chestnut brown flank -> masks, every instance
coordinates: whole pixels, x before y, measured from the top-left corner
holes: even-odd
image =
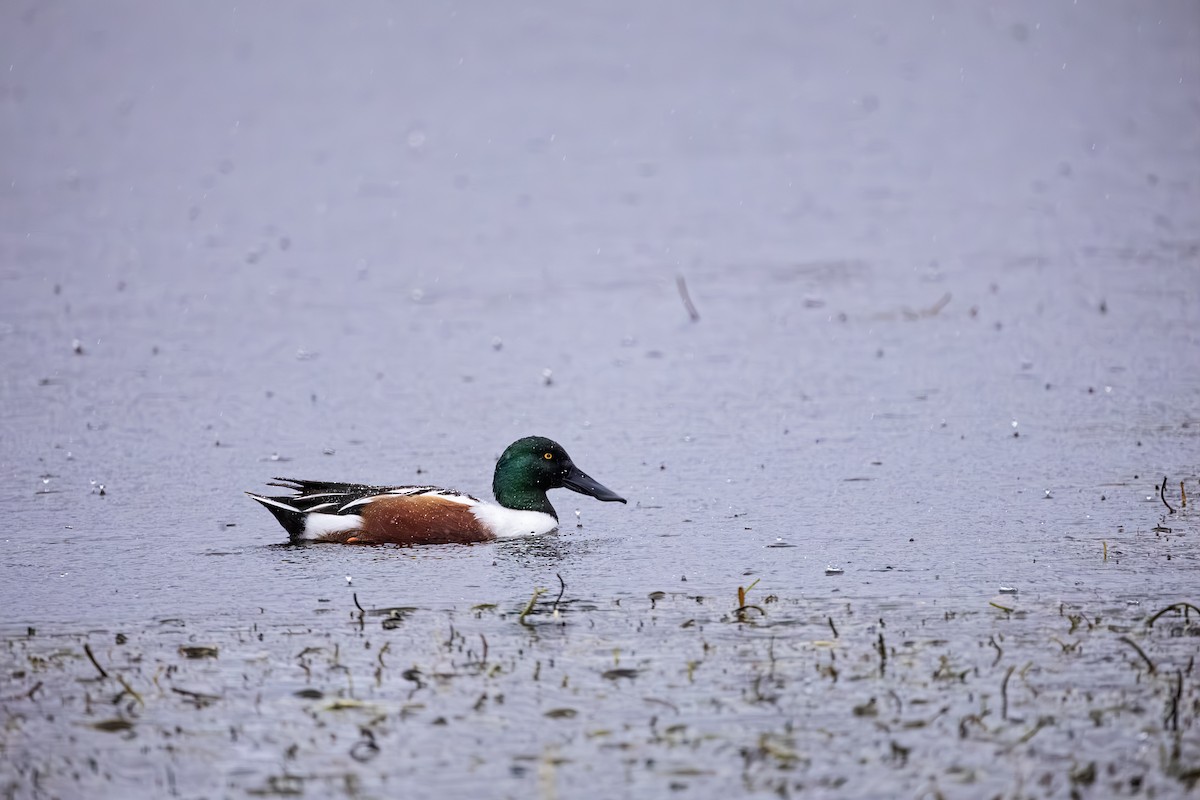
[[[434,496],[419,495],[410,497],[402,496],[382,496],[364,505],[361,514],[363,520],[362,531],[337,537],[333,540],[349,543],[376,544],[390,543],[410,545],[455,543],[462,544],[492,540],[494,536],[482,526],[468,506]]]

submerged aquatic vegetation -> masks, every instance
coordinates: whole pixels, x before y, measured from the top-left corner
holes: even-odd
[[[227,630],[184,618],[165,630],[125,628],[125,645],[97,651],[107,632],[62,630],[7,637],[1,652],[11,688],[3,696],[7,786],[43,786],[64,794],[105,794],[124,786],[134,760],[149,767],[157,786],[191,794],[238,790],[253,795],[299,792],[329,795],[397,791],[412,778],[447,791],[529,794],[537,763],[553,748],[553,781],[564,791],[582,783],[608,793],[689,787],[713,796],[835,787],[840,796],[872,796],[883,790],[917,793],[931,775],[987,796],[1014,790],[1012,763],[1051,786],[1134,786],[1166,795],[1198,781],[1200,684],[1194,678],[1196,629],[1186,617],[1197,606],[1177,602],[1143,618],[1136,606],[1092,609],[1022,600],[1024,615],[893,607],[882,616],[858,613],[865,603],[776,597],[757,625],[713,625],[725,618],[685,594],[658,594],[651,604],[542,600],[541,588],[510,614],[489,613],[491,603],[436,610],[405,606],[368,611],[356,600],[347,622],[314,626],[309,619]],[[398,608],[406,622],[394,627],[363,627],[360,617],[372,613],[390,621]],[[221,785],[207,766],[215,755],[233,782]],[[559,614],[554,626],[531,625],[537,612]],[[97,764],[97,771],[60,770],[65,761]],[[739,588],[737,609],[744,613],[753,584]],[[1137,735],[1160,747],[1129,746]],[[1059,639],[1069,624],[1074,642]]]

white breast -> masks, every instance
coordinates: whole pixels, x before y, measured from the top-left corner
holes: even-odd
[[[554,516],[541,512],[509,509],[493,503],[481,502],[470,509],[476,518],[498,538],[510,538],[540,535],[552,532],[559,526]]]

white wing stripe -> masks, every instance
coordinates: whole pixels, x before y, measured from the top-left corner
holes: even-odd
[[[463,505],[472,506],[476,505],[479,501],[467,495],[439,490],[433,487],[405,487],[382,494],[357,499],[338,508],[338,513],[343,513],[350,509],[369,503],[381,498],[390,497],[431,497]]]
[[[290,505],[276,501],[270,498],[263,496],[251,494],[251,496],[258,501],[265,504],[290,511],[303,513],[298,509]]]
[[[376,499],[380,495],[374,495],[353,501],[342,506],[338,510],[338,514],[343,513],[349,509],[369,503]]]

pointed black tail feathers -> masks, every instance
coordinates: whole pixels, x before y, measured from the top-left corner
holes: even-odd
[[[292,541],[302,540],[304,536],[306,512],[296,509],[287,502],[292,498],[286,497],[267,497],[247,492],[246,494],[268,509],[287,532]]]

